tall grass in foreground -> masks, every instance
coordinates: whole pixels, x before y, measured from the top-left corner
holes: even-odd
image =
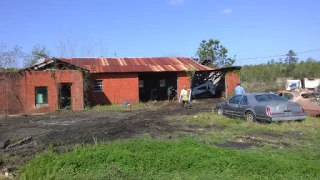
[[[74,151],[59,155],[50,150],[34,159],[21,169],[21,179],[130,179],[320,179],[320,152],[300,151],[291,149],[283,150],[264,149],[252,151],[239,151],[231,149],[215,147],[209,144],[204,144],[188,139],[169,141],[159,140],[142,139],[138,140],[121,141],[99,144],[92,146],[86,145],[77,147]]]

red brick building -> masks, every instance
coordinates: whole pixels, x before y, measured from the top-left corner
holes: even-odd
[[[178,94],[185,84],[190,89],[190,81],[186,71],[209,72],[218,70],[205,66],[199,65],[189,58],[180,58],[60,58],[46,59],[34,66],[15,73],[0,73],[0,115],[17,114],[44,113],[66,108],[74,111],[83,109],[86,104],[95,105],[114,104],[120,104],[126,101],[134,102],[167,99],[167,87],[172,85]],[[238,75],[233,73],[226,74],[224,82],[221,86],[223,90],[227,89],[227,93],[231,94],[239,79]]]
[[[25,71],[10,73],[11,72],[4,73],[0,73],[0,115],[23,114],[42,113],[51,112],[63,108],[70,105],[69,109],[76,110],[82,110],[84,105],[83,98],[83,91],[82,74],[80,71],[72,70],[65,70],[63,71]],[[63,98],[68,98],[67,100],[63,100]]]
[[[60,61],[77,66],[90,71],[91,77],[91,86],[87,92],[88,100],[91,105],[104,104],[120,104],[126,101],[134,102],[147,101],[151,99],[160,100],[167,98],[167,87],[171,86],[179,92],[184,86],[190,87],[190,82],[186,71],[209,71],[214,69],[209,67],[200,65],[189,58],[177,57],[179,58],[59,58]],[[45,59],[45,62],[52,60],[50,59]]]

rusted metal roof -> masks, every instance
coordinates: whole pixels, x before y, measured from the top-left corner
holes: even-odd
[[[190,58],[186,58],[180,57],[174,58],[160,57],[158,58],[55,58],[61,61],[84,68],[88,70],[92,73],[120,72],[178,72],[191,70],[202,71],[210,71],[215,69],[210,67],[209,67],[198,64]],[[49,58],[44,61],[51,61]]]

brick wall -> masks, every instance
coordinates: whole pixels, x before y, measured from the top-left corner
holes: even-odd
[[[226,76],[226,84],[228,98],[229,97],[234,95],[234,89],[237,85],[238,82],[240,82],[240,78],[238,74],[231,72],[229,73],[227,73]]]
[[[25,103],[28,108],[25,111],[28,113],[43,112],[50,112],[58,109],[59,106],[58,101],[58,83],[72,83],[71,88],[72,110],[82,110],[84,105],[83,104],[83,82],[82,73],[78,71],[70,70],[64,71],[55,71],[55,74],[48,71],[37,71],[25,72],[26,78],[22,80],[22,85],[24,82],[25,90],[25,94],[27,95],[25,98]],[[42,86],[48,86],[48,105],[35,106],[35,87],[39,87]]]
[[[188,86],[187,87],[187,89],[188,89],[192,88],[190,86],[190,81],[188,76],[186,72],[179,72],[178,75],[178,83],[177,85],[178,89],[177,89],[178,91],[177,92],[179,96],[181,91],[182,90],[184,85]]]
[[[78,71],[70,70],[64,71],[54,71],[55,73],[48,71],[27,71],[20,73],[6,73],[6,75],[2,74],[4,80],[0,80],[0,107],[4,107],[0,112],[1,115],[20,114],[41,113],[45,113],[54,111],[59,108],[58,99],[58,83],[71,83],[72,110],[82,110],[84,106],[83,101],[83,82],[82,73]],[[44,105],[35,105],[35,87],[47,87],[48,91],[48,104]]]
[[[95,105],[116,104],[121,104],[125,101],[135,102],[139,102],[138,74],[136,73],[104,73],[100,74],[92,74],[92,86],[93,84],[93,80],[102,80],[103,82],[103,92],[93,92],[93,87],[90,87],[89,91],[87,92],[88,94],[88,100],[91,105]]]
[[[0,115],[13,114],[18,114],[22,112],[23,112],[23,107],[24,107],[21,101],[20,94],[20,88],[22,88],[20,84],[20,80],[21,76],[19,73],[12,73],[6,72],[8,73],[0,73]]]

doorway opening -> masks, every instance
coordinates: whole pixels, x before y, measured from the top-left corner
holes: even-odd
[[[59,105],[59,109],[70,110],[72,109],[71,92],[71,85],[73,84],[69,83],[63,83],[59,84],[59,91],[58,95]]]
[[[172,89],[172,96],[175,96],[177,87],[177,73],[173,73],[163,72],[161,73],[139,73],[138,78],[139,76],[139,98],[141,102],[144,102],[158,100],[167,100],[168,98],[168,88]]]

